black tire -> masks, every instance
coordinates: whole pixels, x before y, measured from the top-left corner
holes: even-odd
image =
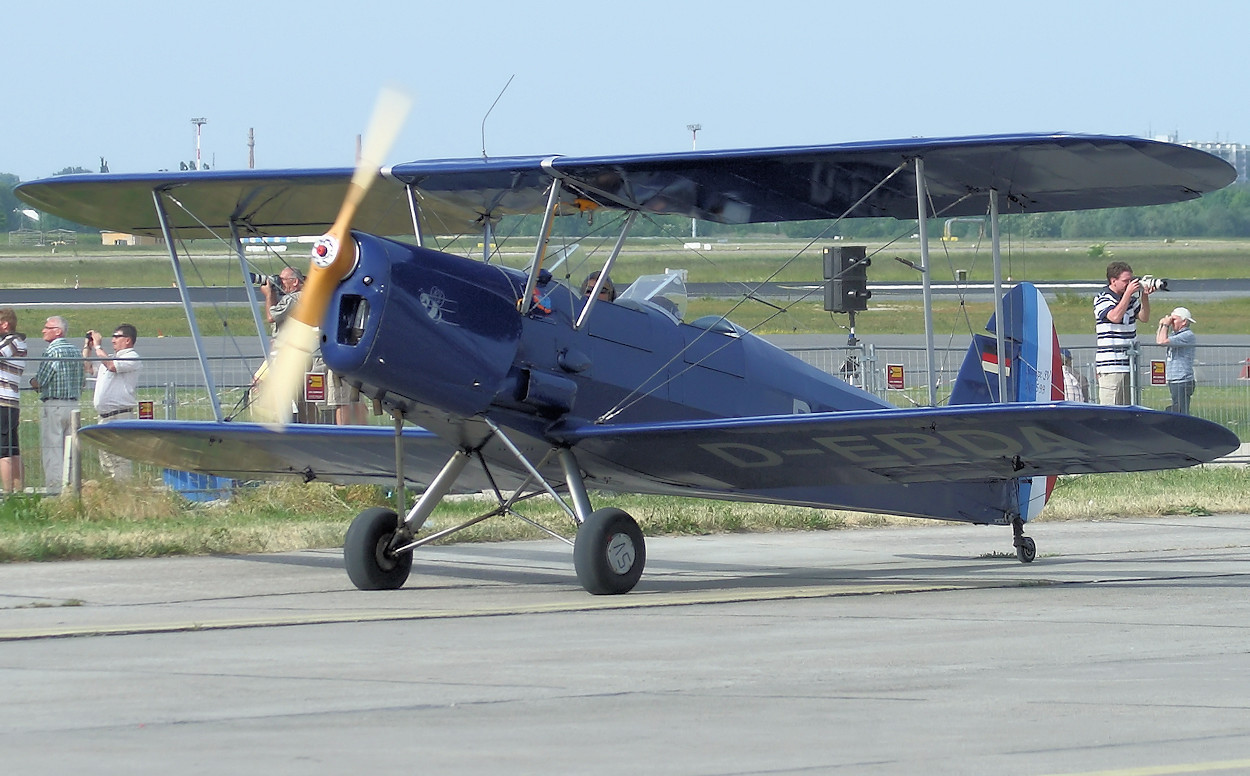
[[[413,561],[412,550],[396,554],[389,552],[388,547],[398,528],[397,512],[384,508],[376,507],[363,511],[354,519],[345,536],[343,552],[347,573],[354,585],[360,590],[389,590],[401,588],[409,576]]]
[[[1021,536],[1016,544],[1017,555],[1020,562],[1027,564],[1033,562],[1036,556],[1036,546],[1033,539],[1026,536]]]
[[[574,563],[578,579],[587,592],[597,595],[610,595],[626,593],[633,589],[642,575],[646,557],[644,537],[637,523],[628,513],[616,508],[605,508],[593,512],[577,531],[574,549]]]

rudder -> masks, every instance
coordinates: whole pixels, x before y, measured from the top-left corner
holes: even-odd
[[[999,369],[1006,369],[1007,402],[1047,402],[1063,400],[1064,396],[1058,337],[1049,308],[1041,293],[1033,284],[1021,282],[1003,296],[1003,305],[1005,358],[997,353],[996,318],[993,314],[986,326],[987,334],[975,334],[953,387],[949,403],[953,405],[999,403]],[[1040,476],[1016,480],[1019,517],[1026,522],[1040,514],[1054,488],[1055,476]]]

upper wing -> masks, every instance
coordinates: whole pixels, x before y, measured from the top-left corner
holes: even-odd
[[[395,165],[385,171],[360,208],[355,227],[378,235],[412,234],[411,213],[404,186],[412,185],[424,229],[433,234],[478,231],[484,218],[542,212],[553,177],[564,181],[563,201],[570,205],[641,210],[727,223],[747,223],[875,216],[914,217],[916,210],[915,170],[909,162],[922,157],[932,212],[946,216],[984,214],[984,202],[968,195],[998,190],[1004,212],[1040,212],[1157,204],[1187,200],[1230,184],[1237,174],[1226,162],[1202,151],[1138,138],[1055,134],[895,140],[802,147],[598,157],[526,157],[422,161]],[[72,175],[21,184],[15,191],[28,204],[75,222],[138,234],[161,235],[153,204],[153,192],[165,192],[175,201],[164,203],[171,223],[185,239],[227,234],[232,222],[246,234],[277,235],[319,234],[331,225],[353,170],[343,169],[256,171],[197,171],[182,173]]]
[[[796,488],[835,488],[887,484],[992,481],[1039,475],[1156,470],[1186,467],[1216,459],[1239,447],[1237,435],[1220,425],[1194,417],[1128,407],[1052,403],[1032,404],[969,405],[957,407],[858,411],[655,424],[579,426],[559,436],[577,452],[579,464],[591,474],[614,482],[636,480],[643,492],[654,492],[648,481],[710,493],[770,494]]]
[[[365,482],[379,484],[395,483],[395,445],[393,428],[365,426],[290,425],[280,432],[261,424],[132,420],[85,427],[79,435],[125,457],[172,468],[239,479],[293,478],[341,483]],[[453,452],[453,447],[426,430],[408,426],[403,432],[405,481],[419,485],[427,485]],[[474,492],[491,488],[490,481],[474,467],[467,468],[456,484],[456,492]],[[495,474],[501,487],[518,483],[507,471]]]

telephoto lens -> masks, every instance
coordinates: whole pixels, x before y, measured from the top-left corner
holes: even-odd
[[[256,286],[261,286],[268,284],[272,290],[275,298],[281,298],[285,293],[280,278],[273,275],[264,275],[256,273],[249,273],[249,278],[251,283]]]

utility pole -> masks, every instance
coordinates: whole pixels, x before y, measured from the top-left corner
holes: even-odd
[[[248,137],[248,169],[255,169],[254,149],[255,147],[254,132],[254,128],[249,128]]]
[[[207,123],[207,119],[203,117],[191,118],[191,121],[196,126],[196,144],[195,169],[199,170],[203,169],[201,158],[201,134],[202,126]]]
[[[701,124],[695,123],[693,124],[688,124],[687,128],[692,134],[692,151],[697,151],[697,134],[702,128]],[[691,224],[691,238],[693,239],[697,238],[697,220],[692,217]]]

